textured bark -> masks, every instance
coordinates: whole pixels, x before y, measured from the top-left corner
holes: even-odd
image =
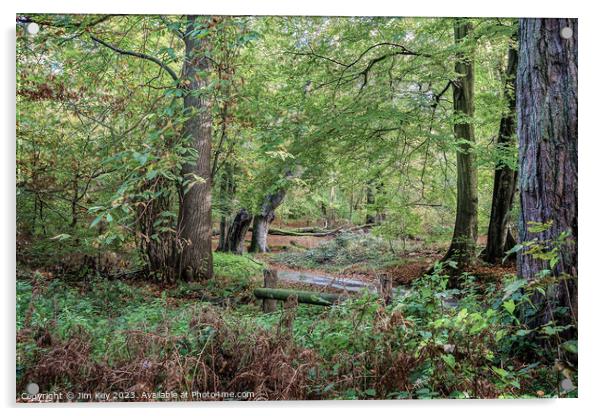
[[[454,136],[459,143],[457,153],[457,204],[455,225],[451,245],[444,259],[451,259],[457,262],[460,270],[475,259],[477,232],[478,197],[477,190],[477,169],[473,147],[475,142],[474,129],[471,118],[474,114],[474,72],[471,54],[466,52],[459,52],[456,57],[455,70],[459,77],[453,83],[453,95],[454,111],[458,117],[469,118],[457,122],[454,126]],[[471,33],[471,24],[464,19],[456,19],[454,27],[454,36],[456,44],[461,45]]]
[[[280,206],[284,199],[286,192],[283,188],[276,192],[267,196],[262,204],[260,211],[257,215],[254,216],[253,223],[252,241],[251,243],[250,252],[268,252],[267,237],[270,223],[275,219],[275,210]]]
[[[509,228],[510,213],[512,208],[517,185],[517,170],[505,163],[499,163],[495,170],[493,196],[487,238],[487,244],[483,254],[483,259],[490,263],[500,263],[504,257],[509,245],[513,240],[512,236],[508,239],[510,233]],[[501,119],[497,143],[501,151],[505,153],[512,152],[516,144],[514,137],[516,130],[516,94],[515,94],[518,53],[514,45],[509,46],[505,78],[504,95],[507,105],[506,113]]]
[[[578,51],[576,19],[519,19],[519,52],[517,90],[519,152],[519,183],[521,211],[519,227],[519,243],[537,239],[542,242],[555,241],[562,232],[571,231],[573,242],[560,249],[560,260],[551,272],[556,276],[572,276],[576,278],[561,282],[550,289],[546,296],[537,294],[533,300],[535,304],[541,306],[540,312],[530,324],[538,325],[548,322],[553,318],[551,305],[568,306],[576,323],[577,315],[577,175],[577,141],[577,61]],[[518,275],[531,280],[537,279],[541,270],[550,267],[545,263],[525,253],[518,253]],[[527,230],[530,222],[545,223],[552,220],[552,226],[544,232],[534,233]],[[566,39],[561,36],[561,29],[572,28],[572,37]]]
[[[217,251],[231,252],[238,254],[243,254],[244,250],[244,242],[245,236],[250,226],[253,217],[249,214],[247,210],[243,208],[236,215],[229,228],[225,241],[223,249]]]
[[[183,76],[188,90],[184,98],[184,110],[188,117],[185,126],[185,135],[190,138],[192,146],[199,153],[196,162],[183,165],[182,174],[185,180],[192,181],[197,177],[202,179],[186,190],[180,190],[180,208],[178,222],[178,231],[181,243],[177,264],[178,275],[185,280],[207,279],[212,277],[211,220],[211,149],[212,123],[209,99],[200,92],[207,86],[208,78],[198,75],[199,71],[208,72],[210,68],[209,60],[205,57],[209,44],[207,35],[200,40],[193,32],[198,25],[197,16],[188,16],[185,43],[185,61],[183,67]]]

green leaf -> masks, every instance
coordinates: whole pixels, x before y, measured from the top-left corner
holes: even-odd
[[[456,318],[456,321],[460,322],[465,319],[468,315],[468,310],[465,308],[458,313],[458,314]]]
[[[501,368],[496,367],[492,367],[492,370],[499,376],[504,379],[509,375],[508,371],[505,370]]]
[[[514,300],[511,299],[506,301],[503,304],[504,308],[507,310],[510,315],[513,315],[516,307]]]
[[[506,299],[516,292],[518,290],[523,287],[527,284],[527,280],[525,279],[516,279],[518,280],[514,280],[505,286],[504,291],[504,295],[503,299]]]
[[[100,214],[94,219],[90,225],[90,228],[92,228],[94,227],[103,219],[104,215],[105,214]]]
[[[376,393],[375,389],[371,388],[364,391],[364,392],[366,396],[374,397],[376,394]]]
[[[564,349],[564,350],[570,353],[574,354],[578,354],[578,345],[576,340],[570,340],[565,342],[560,346]]]
[[[456,363],[455,357],[453,355],[449,354],[446,354],[442,356],[441,357],[446,364],[451,368],[453,369],[455,367]]]

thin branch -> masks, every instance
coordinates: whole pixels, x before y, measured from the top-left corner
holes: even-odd
[[[453,83],[450,79],[442,91],[438,94],[437,93],[434,97],[435,100],[431,106],[435,109],[438,105],[442,97]]]
[[[91,39],[96,42],[120,54],[125,55],[131,56],[151,61],[158,65],[163,69],[171,76],[173,80],[179,83],[180,80],[175,71],[166,64],[160,60],[152,56],[142,53],[131,51],[127,51],[116,47],[91,35]]]

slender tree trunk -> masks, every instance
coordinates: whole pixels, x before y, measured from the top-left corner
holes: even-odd
[[[577,19],[532,19],[519,20],[519,48],[517,92],[519,152],[519,183],[521,211],[519,226],[519,243],[535,240],[547,245],[559,238],[562,233],[571,232],[570,241],[559,250],[559,261],[552,269],[552,275],[561,277],[572,276],[574,279],[564,280],[550,288],[545,296],[537,293],[532,301],[540,310],[531,321],[530,325],[541,325],[559,317],[553,316],[555,306],[568,307],[574,324],[577,319],[577,236],[578,178],[577,145],[578,139],[577,124],[577,59],[578,53],[577,30]],[[518,275],[530,280],[538,280],[541,270],[550,268],[549,264],[522,251],[518,256]],[[528,227],[532,222],[539,223],[551,222],[551,226],[543,232],[531,232]]]
[[[230,163],[226,163],[221,176],[220,187],[220,209],[221,213],[220,220],[220,236],[217,251],[230,251],[227,240],[230,228],[233,225],[230,219],[232,214],[232,201],[235,191],[235,186],[233,174],[233,167]]]
[[[77,203],[79,199],[79,193],[78,174],[76,173],[73,179],[72,183],[73,195],[71,199],[71,220],[70,227],[74,229],[76,227],[78,218],[77,215]]]
[[[219,239],[218,246],[216,251],[227,251],[226,247],[227,237],[231,224],[229,219],[223,212],[220,217],[219,232]]]
[[[367,224],[373,224],[376,222],[376,218],[374,214],[375,204],[375,199],[373,187],[373,181],[371,180],[367,182],[366,191],[366,198],[367,212],[365,222]]]
[[[268,252],[267,237],[270,223],[275,219],[275,210],[280,206],[284,199],[286,192],[283,188],[272,194],[267,196],[262,204],[260,211],[253,219],[253,229],[251,246],[249,250],[251,252]]]
[[[184,98],[184,111],[188,118],[185,125],[185,135],[191,140],[193,148],[199,153],[196,162],[185,164],[182,169],[182,174],[186,183],[180,191],[180,208],[178,222],[178,231],[181,243],[177,265],[177,270],[180,277],[188,280],[207,279],[212,277],[211,220],[211,149],[212,123],[209,99],[202,93],[208,84],[207,76],[199,75],[201,71],[207,73],[210,69],[209,61],[205,56],[209,47],[208,37],[199,38],[194,31],[199,25],[199,19],[195,16],[188,16],[185,43],[185,60],[183,68],[183,78],[188,90]]]
[[[382,203],[377,200],[376,202],[375,200],[376,206],[375,220],[376,224],[380,224],[384,222],[386,218],[386,213],[383,208]],[[384,193],[384,183],[382,180],[377,183],[376,187],[376,196],[380,196],[381,199]]]
[[[483,259],[490,263],[498,263],[502,261],[510,243],[514,240],[510,234],[509,227],[510,214],[512,207],[517,184],[517,169],[503,162],[498,164],[495,170],[493,195],[486,247],[483,254]],[[515,47],[512,43],[509,47],[505,77],[504,95],[507,105],[506,113],[501,119],[497,143],[499,148],[504,154],[513,154],[516,143],[514,137],[516,129],[516,96],[515,92],[518,55]]]
[[[382,195],[384,186],[384,182],[380,181],[374,186],[374,180],[370,180],[367,184],[366,189],[366,197],[367,213],[365,223],[368,224],[381,224],[385,219],[385,214],[382,209],[381,204],[377,200],[378,195]]]
[[[454,126],[454,135],[458,142],[457,159],[457,205],[455,227],[450,247],[444,259],[450,259],[456,261],[460,270],[474,260],[477,236],[477,221],[478,205],[477,182],[477,170],[473,146],[475,145],[474,128],[471,120],[474,114],[474,71],[471,53],[459,52],[456,58],[455,71],[459,74],[459,78],[453,82],[453,95],[454,109],[456,116],[461,118]],[[463,19],[456,19],[454,27],[454,37],[457,45],[462,45],[472,30],[470,23]]]

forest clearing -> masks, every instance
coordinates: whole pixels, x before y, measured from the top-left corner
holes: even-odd
[[[398,399],[563,398],[578,396],[577,197],[577,19],[549,18],[305,17],[17,14],[16,285],[16,402]]]

